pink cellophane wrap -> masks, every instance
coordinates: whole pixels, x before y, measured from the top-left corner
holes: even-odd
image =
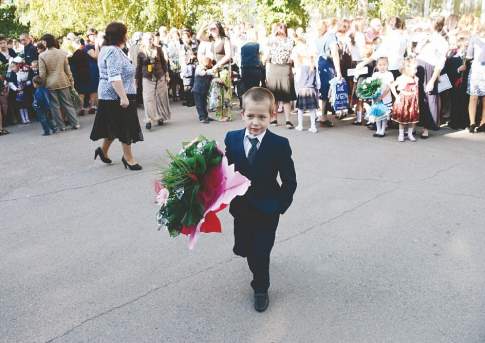
[[[245,194],[250,186],[250,181],[244,176],[234,170],[234,165],[229,165],[226,156],[223,156],[221,164],[217,167],[212,168],[204,177],[202,181],[202,190],[199,194],[199,198],[206,210],[202,219],[196,226],[183,228],[181,233],[189,235],[189,249],[193,249],[197,241],[198,235],[201,232],[207,233],[214,232],[222,232],[221,224],[216,214],[228,206],[233,199],[237,196],[241,196]]]

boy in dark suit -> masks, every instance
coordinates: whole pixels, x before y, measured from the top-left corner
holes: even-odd
[[[246,128],[241,130],[228,132],[225,139],[226,155],[230,164],[234,164],[236,170],[251,180],[251,186],[244,196],[237,197],[231,202],[230,211],[234,218],[234,228],[235,242],[233,250],[235,254],[246,258],[250,269],[253,274],[251,285],[255,292],[254,303],[255,309],[259,312],[265,311],[269,304],[268,291],[270,283],[269,272],[270,255],[275,239],[275,235],[280,215],[286,212],[292,202],[297,185],[294,164],[291,156],[292,152],[288,140],[269,131],[270,118],[274,111],[275,98],[269,90],[259,87],[253,87],[244,94],[242,101],[243,108],[242,115]],[[281,185],[277,182],[278,173],[281,180]]]

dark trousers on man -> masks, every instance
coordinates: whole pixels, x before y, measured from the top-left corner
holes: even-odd
[[[279,220],[279,215],[266,215],[252,211],[243,216],[238,216],[234,218],[234,227],[235,243],[233,251],[237,255],[247,258],[248,265],[253,275],[253,279],[251,285],[256,293],[263,293],[268,291],[270,284],[269,266],[270,262],[270,256],[275,240],[275,235]]]
[[[199,119],[199,120],[203,120],[208,119],[208,115],[207,102],[208,93],[204,93],[194,92],[193,94],[195,105]]]

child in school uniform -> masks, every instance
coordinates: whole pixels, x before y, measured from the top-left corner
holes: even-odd
[[[10,72],[7,77],[9,88],[15,95],[15,103],[21,118],[22,124],[26,124],[30,123],[28,109],[26,88],[30,85],[28,78],[29,74],[28,71],[24,71],[22,62],[20,59],[11,63]]]
[[[44,131],[44,136],[48,136],[52,133],[56,133],[56,128],[49,117],[50,113],[50,98],[49,91],[44,86],[44,81],[38,76],[33,77],[33,85],[35,89],[34,94],[33,107],[36,113],[37,118],[41,124]]]
[[[274,105],[275,101],[273,94],[268,90],[260,87],[253,87],[243,94],[242,105],[242,117],[246,127],[240,130],[228,132],[225,139],[226,155],[230,164],[234,164],[236,170],[251,180],[251,185],[247,192],[244,196],[237,197],[230,203],[230,212],[234,218],[234,228],[235,242],[233,251],[236,255],[246,258],[253,277],[251,284],[254,291],[254,306],[256,311],[261,312],[265,311],[269,304],[268,290],[270,285],[269,267],[271,251],[274,243],[280,215],[285,213],[291,204],[297,186],[296,175],[290,145],[288,140],[269,131],[270,118],[275,111]],[[278,174],[281,180],[280,185],[277,180]]]
[[[188,63],[182,68],[181,75],[184,87],[184,94],[183,92],[185,98],[182,104],[183,106],[192,107],[195,105],[192,93],[192,89],[194,84],[194,80],[196,67],[196,60],[195,56],[192,60],[191,58]]]
[[[194,82],[192,89],[193,96],[198,116],[200,122],[206,124],[210,123],[210,119],[208,115],[208,111],[207,107],[208,97],[209,92],[211,83],[213,78],[212,67],[212,60],[208,57],[203,57],[195,71]]]
[[[295,74],[295,85],[297,96],[296,106],[298,117],[298,124],[295,129],[299,131],[303,131],[303,115],[304,111],[308,111],[310,115],[310,127],[308,131],[312,133],[317,133],[316,122],[316,111],[318,108],[318,93],[319,85],[317,85],[317,70],[314,56],[308,47],[306,43],[302,42],[300,50],[295,56],[296,73]]]

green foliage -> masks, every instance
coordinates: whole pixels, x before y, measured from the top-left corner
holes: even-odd
[[[5,4],[0,6],[0,23],[1,21],[0,30],[0,35],[12,38],[17,38],[22,33],[29,31],[29,27],[21,24],[18,20],[16,16],[16,8],[12,5]]]
[[[122,21],[127,25],[130,32],[139,31],[155,31],[160,26],[197,28],[203,23],[213,20],[219,20],[227,24],[234,24],[245,22],[256,24],[264,23],[268,29],[274,22],[286,22],[290,27],[306,26],[311,19],[319,17],[324,18],[335,17],[339,18],[350,17],[367,13],[369,18],[376,17],[422,15],[423,0],[222,0],[218,2],[209,0],[43,0],[14,0],[14,5],[0,5],[0,33],[15,36],[30,27],[30,32],[37,37],[48,32],[58,36],[64,35],[68,32],[85,32],[88,27],[94,27],[101,30],[111,21]],[[452,0],[451,5],[455,13],[472,12],[480,9],[480,0],[472,0],[468,2]],[[443,8],[443,0],[431,0],[431,12]],[[17,14],[19,21],[14,18]]]
[[[409,14],[410,8],[407,0],[383,0],[379,1],[380,5],[379,11],[380,17],[384,19],[393,16],[397,16],[401,17]]]
[[[198,13],[202,13],[205,7],[209,5],[209,0],[103,0],[99,1],[93,0],[54,0],[50,1],[40,0],[14,0],[18,10],[20,22],[25,24],[30,23],[32,35],[39,36],[47,32],[60,36],[70,32],[85,32],[88,27],[95,27],[101,30],[109,23],[113,21],[120,21],[126,24],[130,32],[139,31],[156,31],[160,25],[180,27],[185,26],[190,27],[196,23]]]
[[[302,4],[302,0],[257,0],[258,16],[265,23],[267,27],[274,23],[281,22],[285,23],[290,27],[300,27],[298,26],[306,27],[309,19],[306,11]]]
[[[350,16],[356,12],[358,5],[357,0],[301,0],[302,5],[305,9],[310,14],[316,10],[322,15],[322,18],[326,18],[336,16],[341,17]]]

